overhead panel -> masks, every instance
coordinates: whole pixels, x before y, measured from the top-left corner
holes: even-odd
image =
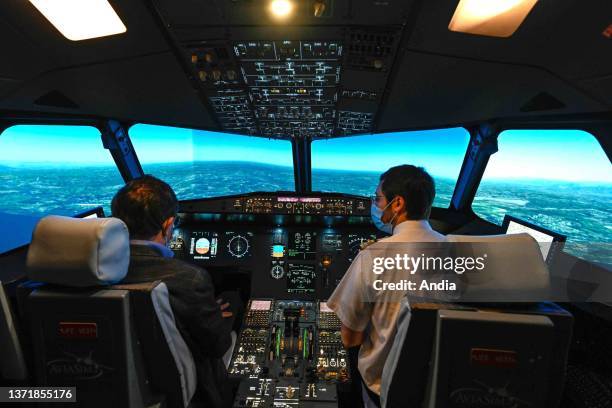
[[[336,40],[322,41],[300,41],[284,40],[282,41],[245,41],[234,43],[234,49],[236,56],[240,62],[241,72],[246,85],[256,119],[262,135],[269,137],[284,137],[288,135],[295,137],[329,137],[333,135],[340,78],[340,61],[342,54],[342,43]]]
[[[317,31],[319,38],[306,30],[261,30],[252,32],[253,37],[230,41],[244,33],[241,29],[229,30],[228,39],[212,40],[198,39],[198,29],[190,28],[176,31],[199,88],[224,131],[275,138],[322,138],[372,132],[379,106],[395,56],[401,33],[401,27],[352,27]],[[218,30],[201,31],[201,36],[220,36]]]

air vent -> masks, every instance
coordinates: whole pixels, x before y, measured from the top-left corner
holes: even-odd
[[[560,109],[567,107],[565,104],[556,98],[549,94],[545,92],[541,92],[535,96],[522,106],[520,109],[521,112],[527,112],[544,111]]]
[[[59,91],[53,90],[43,95],[34,101],[34,104],[37,105],[62,108],[74,109],[78,109],[79,105],[77,104],[65,95]]]

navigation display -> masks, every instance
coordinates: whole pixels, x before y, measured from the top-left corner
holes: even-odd
[[[189,254],[192,255],[194,260],[208,260],[216,258],[218,253],[218,235],[216,232],[204,231],[196,231],[191,233]]]
[[[251,232],[243,232],[239,233],[231,231],[227,231],[225,234],[224,245],[227,249],[227,253],[233,258],[239,259],[243,258],[247,258],[251,257],[251,249],[252,245],[251,242],[254,234]]]
[[[347,239],[348,243],[347,242],[349,253],[348,258],[347,258],[349,262],[352,262],[364,245],[371,241],[375,241],[377,237],[373,234],[349,234]]]
[[[316,255],[316,232],[296,232],[289,235],[290,238],[288,250],[288,259],[305,260],[314,260]]]
[[[334,234],[326,233],[322,235],[321,244],[322,251],[327,252],[342,252],[343,247],[342,244],[342,234]]]
[[[316,274],[315,271],[315,265],[309,264],[305,264],[289,263],[287,273],[287,293],[314,293],[315,289]]]

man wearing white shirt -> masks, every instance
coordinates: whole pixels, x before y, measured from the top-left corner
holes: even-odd
[[[384,290],[378,291],[373,289],[375,279],[387,280],[397,278],[397,274],[384,274],[377,276],[372,273],[372,257],[381,253],[389,254],[389,248],[396,252],[401,249],[402,253],[418,256],[427,251],[428,243],[445,242],[445,237],[432,229],[428,221],[435,194],[435,185],[431,176],[422,168],[409,165],[402,165],[390,169],[381,175],[376,194],[372,199],[371,213],[374,224],[381,230],[392,235],[379,241],[360,252],[327,302],[330,308],[334,310],[342,323],[341,331],[343,344],[347,348],[359,347],[358,368],[364,383],[364,405],[369,406],[379,406],[379,401],[381,377],[386,358],[393,343],[396,331],[397,319],[400,307],[399,301],[407,292],[401,292]]]

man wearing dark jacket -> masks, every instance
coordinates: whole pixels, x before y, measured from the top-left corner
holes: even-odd
[[[221,358],[231,346],[232,313],[228,311],[229,303],[222,304],[215,299],[214,288],[211,278],[207,271],[182,261],[173,259],[173,252],[167,248],[167,243],[171,240],[178,204],[175,193],[168,184],[152,176],[147,175],[128,183],[117,192],[112,201],[112,215],[126,222],[130,235],[130,266],[123,283],[132,283],[162,280],[167,286],[170,297],[170,304],[174,314],[177,326],[192,353],[197,367],[198,387],[195,397],[209,407],[221,407],[227,405],[227,374]]]

